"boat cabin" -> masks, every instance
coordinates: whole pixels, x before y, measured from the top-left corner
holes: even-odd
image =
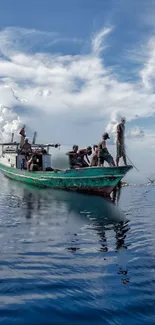
[[[49,152],[50,147],[52,147],[55,145],[49,144],[45,145],[41,144],[33,144],[31,145],[32,151],[29,158],[27,158],[25,153],[21,151],[20,144],[18,143],[13,143],[9,142],[11,143],[1,143],[0,146],[0,163],[9,167],[21,169],[21,164],[24,160],[24,169],[27,169],[27,160],[29,160],[30,159],[32,155],[34,155],[38,166],[40,171],[44,171],[51,170],[51,155]]]

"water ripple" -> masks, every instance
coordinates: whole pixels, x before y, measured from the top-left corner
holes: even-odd
[[[154,303],[155,299],[155,242],[154,231],[155,221],[154,214],[155,210],[154,203],[155,187],[129,187],[123,188],[119,208],[99,198],[58,191],[52,191],[36,189],[3,179],[3,187],[0,198],[0,312],[0,324],[10,325],[14,324],[27,325],[52,324],[56,325],[63,324],[87,325],[96,324],[124,325],[128,324],[141,325],[145,324],[153,325],[155,321]]]

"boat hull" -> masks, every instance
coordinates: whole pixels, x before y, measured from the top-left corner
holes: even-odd
[[[44,172],[36,172],[22,171],[18,169],[10,167],[0,164],[0,171],[7,177],[14,180],[41,187],[46,187],[65,190],[70,191],[75,191],[83,193],[98,195],[103,196],[109,196],[110,194],[119,182],[132,167],[133,166],[109,167],[105,167],[85,168],[77,170],[56,171]]]

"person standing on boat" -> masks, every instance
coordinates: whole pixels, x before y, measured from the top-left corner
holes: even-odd
[[[116,148],[117,152],[116,159],[116,165],[119,166],[119,161],[122,156],[124,163],[124,165],[127,165],[126,159],[125,146],[124,139],[125,141],[125,118],[121,118],[121,122],[117,125],[117,137]]]
[[[72,151],[70,151],[67,153],[66,154],[69,158],[69,165],[71,169],[78,168],[80,168],[81,167],[78,161],[78,146],[76,145],[74,145]]]
[[[94,145],[93,148],[94,152],[91,159],[90,167],[93,167],[98,166],[98,145]]]
[[[28,152],[32,152],[31,144],[29,143],[28,138],[25,138],[24,145],[23,143],[22,149],[23,151]]]
[[[25,168],[25,158],[22,158],[21,165],[21,170],[24,170]]]
[[[111,166],[115,166],[115,163],[113,158],[110,154],[106,146],[106,140],[109,139],[110,139],[109,134],[105,132],[102,137],[102,141],[99,143],[98,148],[98,166],[102,166],[104,165],[104,161],[105,161]]]
[[[20,143],[20,147],[22,147],[24,144],[25,139],[26,135],[25,130],[25,125],[23,125],[23,126],[19,133],[21,137]]]
[[[92,153],[92,149],[89,145],[86,149],[80,149],[78,152],[78,160],[81,165],[84,169],[84,167],[89,167],[90,163],[88,156],[90,156]]]
[[[31,145],[28,140],[28,138],[25,138],[25,140],[23,146],[21,148],[21,153],[24,154],[25,154],[25,155],[26,161],[27,159],[30,155],[32,153],[32,149]]]

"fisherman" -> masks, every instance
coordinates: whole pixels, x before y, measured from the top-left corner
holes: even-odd
[[[81,166],[79,162],[78,161],[78,145],[74,145],[72,149],[72,151],[70,151],[67,153],[66,154],[69,158],[69,165],[71,169],[78,168],[82,167]]]
[[[19,133],[21,137],[20,143],[20,147],[22,147],[24,145],[24,141],[26,136],[25,129],[25,125],[23,125],[23,126]]]
[[[113,158],[110,154],[106,146],[106,140],[109,139],[110,139],[109,134],[105,132],[102,137],[102,141],[99,143],[98,148],[98,166],[102,166],[104,165],[104,161],[105,161],[111,166],[115,166],[115,163]]]
[[[33,155],[32,156],[27,163],[27,170],[30,171],[38,171],[39,169],[39,168],[36,157],[37,156]]]
[[[125,118],[121,118],[121,122],[117,125],[117,140],[116,144],[117,148],[116,165],[119,166],[119,161],[122,156],[124,163],[124,165],[127,165],[125,149],[124,139],[125,137]]]
[[[93,154],[91,160],[90,167],[93,167],[98,166],[98,145],[94,145],[93,148],[94,153]]]
[[[39,170],[38,161],[36,157],[36,156],[33,155],[32,158],[32,163],[30,165],[30,171],[38,171]]]
[[[31,144],[29,142],[28,138],[25,138],[24,144],[23,145],[21,149],[27,152],[32,152]]]
[[[31,157],[27,162],[27,170],[30,171],[30,167],[32,163],[33,159],[33,157]]]
[[[22,154],[26,154],[25,155],[27,161],[27,157],[29,157],[29,156],[32,152],[32,148],[30,142],[29,144],[28,138],[25,138],[25,140],[23,146],[21,148]]]
[[[92,150],[91,146],[89,146],[85,149],[80,149],[78,152],[78,160],[81,165],[84,169],[84,167],[89,167],[90,163],[88,156],[90,156],[92,154]]]

